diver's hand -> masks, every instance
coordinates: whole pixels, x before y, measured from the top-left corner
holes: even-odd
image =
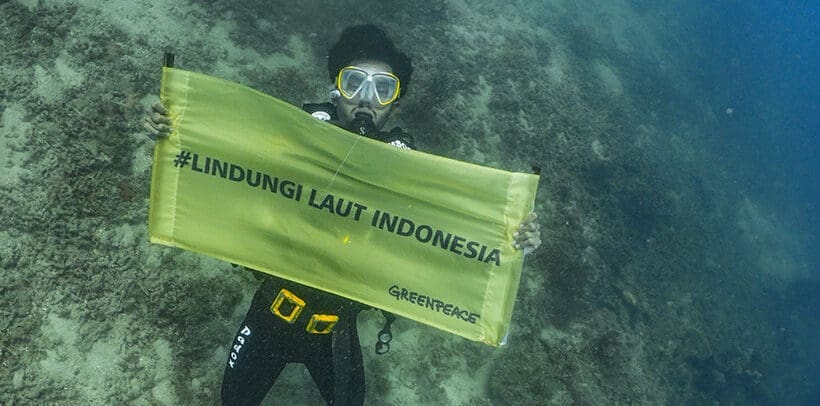
[[[161,138],[167,138],[172,131],[170,118],[167,116],[168,112],[167,108],[159,102],[157,102],[152,105],[150,110],[147,113],[144,119],[144,127],[148,133],[149,137],[155,140]]]
[[[517,230],[514,235],[513,247],[517,249],[523,249],[525,255],[535,250],[541,244],[539,226],[536,213],[531,212],[517,228]]]

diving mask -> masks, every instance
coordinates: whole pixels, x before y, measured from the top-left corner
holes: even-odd
[[[371,100],[376,102],[383,107],[395,101],[398,97],[400,92],[400,82],[398,77],[392,73],[388,72],[375,72],[354,66],[349,66],[340,70],[336,80],[336,84],[341,96],[347,99]]]

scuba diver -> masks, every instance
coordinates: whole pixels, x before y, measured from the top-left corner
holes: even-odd
[[[232,342],[223,377],[221,396],[224,405],[255,405],[262,401],[287,363],[304,363],[326,402],[333,405],[362,405],[365,397],[365,377],[361,350],[357,330],[357,315],[370,307],[345,298],[280,278],[254,271],[263,281],[253,297],[251,305]],[[326,121],[360,135],[386,142],[399,148],[415,149],[412,137],[397,126],[386,133],[382,128],[402,97],[407,94],[413,69],[409,57],[396,49],[393,43],[381,29],[371,24],[346,28],[337,43],[330,48],[327,60],[327,68],[330,79],[335,85],[330,94],[330,102],[303,105],[303,109],[317,119]],[[531,212],[514,235],[513,247],[530,252],[541,244],[536,215]],[[171,122],[163,105],[155,102],[145,120],[144,126],[152,138],[165,138],[171,133]],[[389,350],[390,335],[389,326],[396,317],[383,311],[387,321],[376,342],[376,353],[383,354]]]

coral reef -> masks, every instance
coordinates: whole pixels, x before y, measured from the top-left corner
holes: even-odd
[[[797,339],[759,308],[759,298],[780,294],[806,275],[796,239],[788,239],[789,228],[761,204],[731,189],[732,179],[700,141],[713,129],[688,73],[676,68],[680,54],[666,44],[680,43],[682,33],[663,29],[670,8],[647,8],[638,1],[468,2],[464,1],[344,2],[224,1],[0,1],[0,269],[0,367],[2,399],[9,403],[121,404],[216,404],[227,346],[257,284],[249,274],[214,260],[148,243],[146,225],[152,142],[141,131],[141,115],[157,96],[162,51],[174,51],[179,66],[236,81],[295,104],[325,100],[329,89],[323,53],[345,25],[366,22],[380,23],[415,60],[414,89],[399,107],[395,122],[414,134],[421,150],[491,166],[524,171],[535,163],[543,167],[537,209],[542,221],[544,245],[526,260],[509,345],[496,350],[402,319],[395,324],[393,350],[381,358],[371,352],[381,316],[367,311],[359,320],[368,381],[367,404],[649,404],[768,403],[774,400],[775,370],[783,374]],[[322,404],[321,398],[303,368],[287,367],[265,404]]]

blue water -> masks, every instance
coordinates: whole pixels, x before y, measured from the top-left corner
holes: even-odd
[[[820,160],[817,136],[820,131],[820,81],[817,76],[820,71],[820,21],[817,16],[820,5],[817,1],[792,1],[778,2],[762,1],[705,2],[694,12],[704,18],[705,38],[713,44],[706,49],[707,59],[693,62],[704,67],[703,81],[714,86],[714,102],[735,110],[726,123],[727,134],[721,137],[724,154],[744,167],[756,194],[781,206],[802,210],[801,220],[805,230],[813,232],[812,246],[817,246],[818,217],[815,207],[820,197]],[[814,261],[816,270],[818,257],[815,252]]]
[[[692,21],[697,21],[702,30],[705,58],[694,61],[689,68],[704,86],[713,90],[709,96],[716,109],[720,111],[721,129],[714,136],[714,146],[736,170],[739,189],[776,209],[776,214],[796,232],[801,234],[802,261],[807,264],[808,274],[796,280],[784,291],[773,294],[773,300],[764,304],[770,308],[771,323],[780,326],[783,338],[778,347],[786,357],[784,371],[774,371],[772,393],[781,400],[789,399],[806,404],[820,404],[820,315],[820,218],[817,205],[820,200],[820,146],[817,141],[820,130],[820,81],[817,76],[820,71],[820,18],[820,1],[745,1],[717,2],[705,1],[690,9]],[[727,108],[732,108],[732,114],[724,113]]]

